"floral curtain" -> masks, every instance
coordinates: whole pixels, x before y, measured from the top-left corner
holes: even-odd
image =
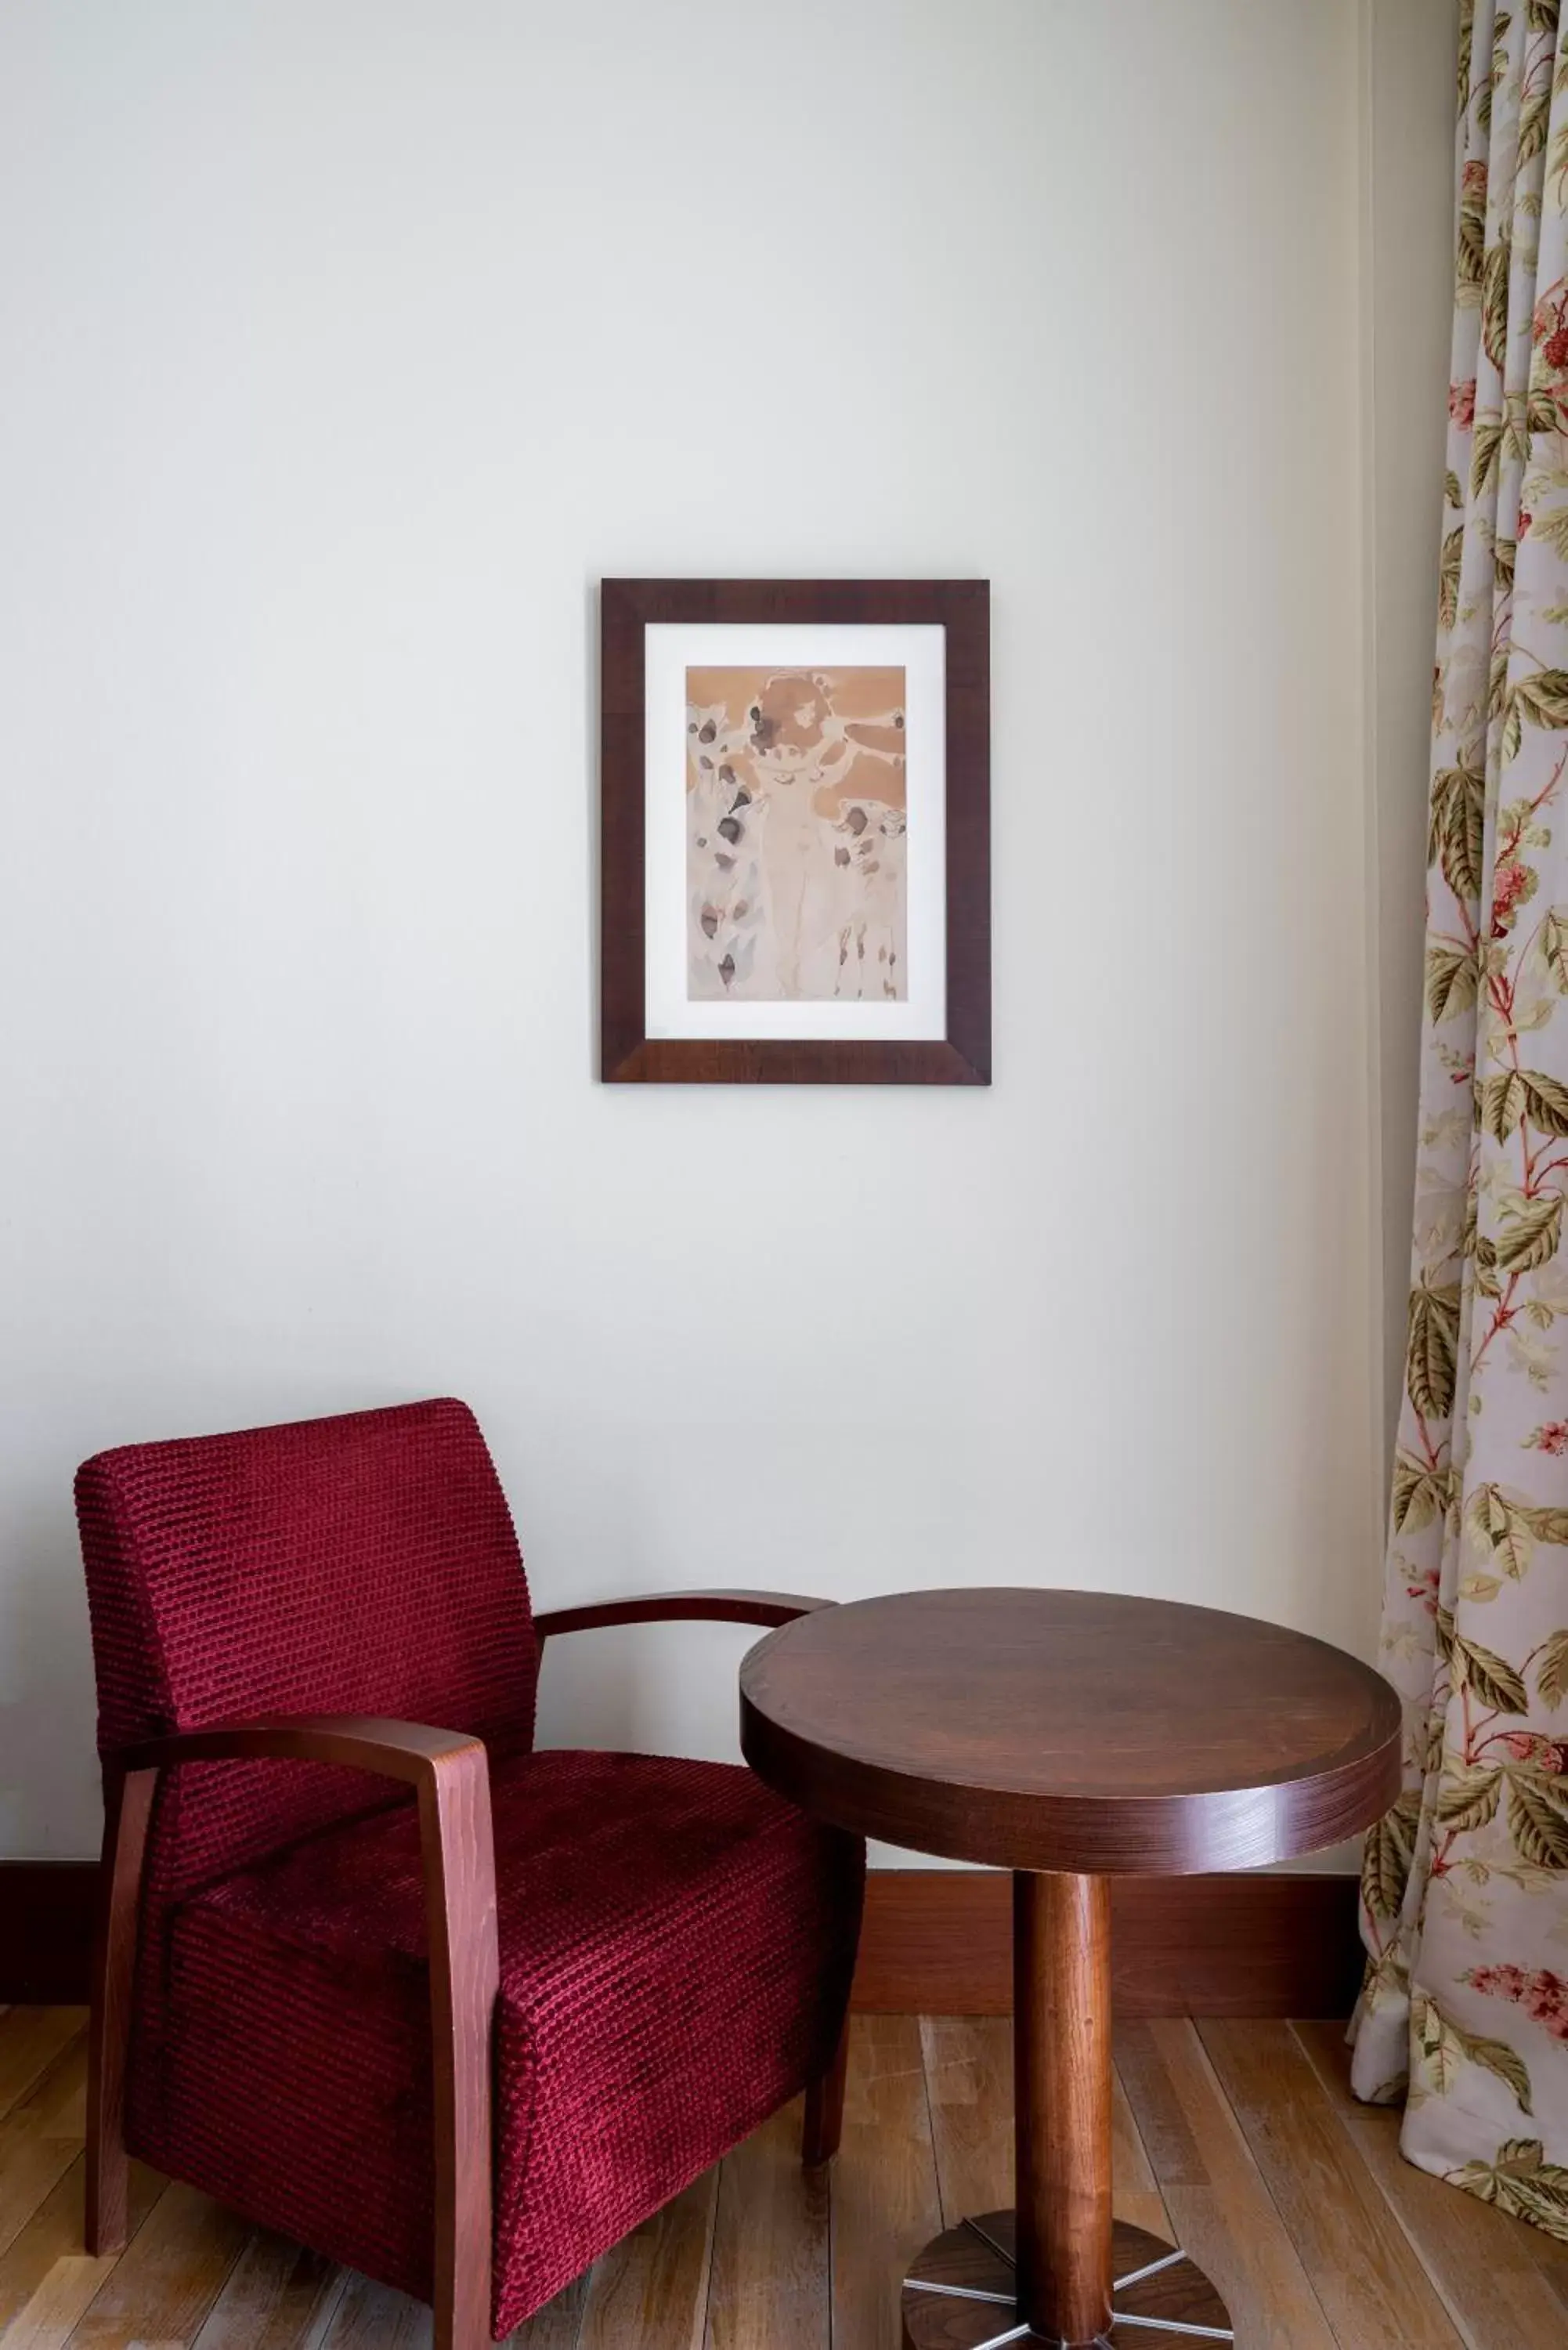
[[[1365,2099],[1407,2102],[1401,2144],[1412,2162],[1568,2239],[1568,1253],[1563,1239],[1568,1178],[1568,19],[1559,33],[1559,0],[1463,0],[1458,97],[1455,309],[1434,686],[1424,1024],[1411,1301],[1385,1590],[1384,1662],[1407,1707],[1406,1792],[1367,1843],[1361,1890],[1367,1976],[1355,2026],[1354,2085]]]

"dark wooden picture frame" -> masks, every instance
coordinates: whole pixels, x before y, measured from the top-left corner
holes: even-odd
[[[990,872],[989,805],[990,659],[989,582],[981,580],[605,580],[601,584],[601,1077],[607,1082],[867,1083],[989,1085],[991,1077]],[[927,1039],[761,1039],[651,1038],[646,1034],[645,792],[645,629],[659,624],[940,626],[945,630],[945,1036]]]

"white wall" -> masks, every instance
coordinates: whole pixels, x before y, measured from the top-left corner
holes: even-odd
[[[1366,0],[1364,112],[1364,470],[1369,676],[1368,802],[1374,879],[1369,897],[1378,1003],[1371,1070],[1383,1253],[1382,1391],[1384,1441],[1390,1460],[1401,1392],[1408,1302],[1421,1009],[1431,690],[1452,304],[1452,221],[1458,0]]]
[[[5,700],[0,1243],[0,1852],[85,1854],[96,1840],[90,1657],[68,1500],[73,1463],[100,1445],[455,1389],[488,1428],[542,1600],[692,1581],[770,1583],[847,1596],[943,1580],[1059,1580],[1246,1607],[1368,1650],[1376,1625],[1381,1503],[1361,536],[1361,27],[1354,0],[33,0],[0,25]],[[989,574],[995,592],[995,1087],[989,1092],[602,1089],[594,1082],[594,582],[602,572]],[[737,1636],[651,1633],[551,1659],[547,1729],[728,1752]]]

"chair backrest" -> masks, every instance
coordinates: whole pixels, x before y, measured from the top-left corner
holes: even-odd
[[[444,1399],[202,1438],[126,1446],[97,1455],[79,1470],[76,1487],[97,1669],[101,1752],[145,1736],[278,1711],[377,1713],[468,1731],[506,1752],[531,1745],[538,1654],[522,1561],[505,1499],[475,1419],[462,1402]],[[154,1833],[153,1878],[169,1896],[341,1818],[379,1808],[389,1799],[387,1783],[317,1765],[244,1762],[185,1766],[170,1776]]]

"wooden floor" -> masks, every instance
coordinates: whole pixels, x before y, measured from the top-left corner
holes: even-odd
[[[1568,2342],[1568,2249],[1402,2163],[1394,2116],[1351,2102],[1340,2026],[1326,2023],[1150,2022],[1117,2033],[1116,2212],[1187,2245],[1228,2297],[1243,2350],[1563,2350]],[[905,2256],[946,2222],[1010,2202],[1010,2028],[1004,2021],[867,2016],[855,2020],[844,2147],[828,2187],[800,2173],[797,2110],[777,2117],[512,2338],[519,2350],[897,2350],[897,2282]],[[400,2350],[429,2341],[429,2313],[400,2296],[249,2228],[192,2189],[135,2170],[130,2246],[116,2262],[88,2259],[81,2240],[84,2015],[77,2009],[0,2010],[0,2339],[8,2350]]]

